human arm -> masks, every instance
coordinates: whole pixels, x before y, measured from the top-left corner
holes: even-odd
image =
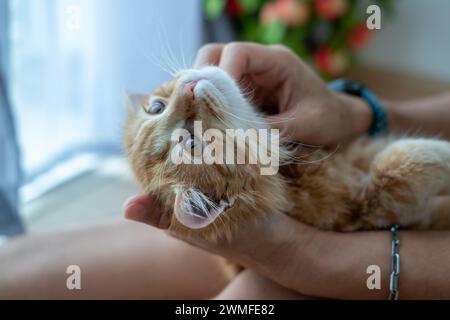
[[[258,274],[254,270],[246,269],[239,273],[220,293],[220,294],[214,297],[215,300],[307,300],[312,299],[301,294],[293,290],[288,289],[276,283],[269,279]]]
[[[309,296],[338,299],[387,299],[389,294],[390,252],[391,235],[387,231],[343,233],[323,231],[300,223],[285,215],[275,214],[253,224],[242,225],[231,241],[208,242],[194,237],[181,239],[213,253],[221,255],[254,270],[283,286]],[[450,299],[450,282],[448,275],[450,268],[450,252],[447,247],[450,242],[450,231],[405,231],[399,232],[400,240],[400,255],[401,259],[399,287],[401,299]],[[136,197],[126,202],[125,211],[127,218],[166,229],[167,225],[159,225],[158,221],[166,220],[161,213],[151,197]],[[366,272],[369,265],[378,265],[381,270],[381,290],[368,290],[366,283],[369,276]],[[176,238],[181,235],[173,234]]]
[[[396,101],[385,101],[383,102],[387,110],[390,123],[389,128],[391,133],[406,134],[404,133],[420,134],[428,136],[437,136],[445,139],[450,140],[450,91],[439,94],[414,100]]]

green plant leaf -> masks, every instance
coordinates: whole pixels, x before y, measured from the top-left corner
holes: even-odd
[[[269,44],[281,43],[286,32],[286,27],[281,21],[277,20],[276,20],[263,27],[262,30],[263,34],[261,36],[264,43]]]
[[[304,40],[306,28],[297,28],[293,30],[289,30],[286,34],[283,40],[283,44],[289,47],[297,53],[300,57],[305,58],[309,58],[310,54],[304,44]]]
[[[205,14],[207,18],[213,20],[219,17],[223,11],[223,10],[225,6],[225,0],[204,0],[203,5],[203,9]]]
[[[259,31],[260,29],[257,18],[248,18],[243,26],[243,29],[242,36],[241,40],[248,41],[259,41]]]
[[[259,10],[261,6],[263,1],[261,0],[239,0],[240,5],[242,6],[243,10],[246,14],[250,14],[250,15],[255,13]]]

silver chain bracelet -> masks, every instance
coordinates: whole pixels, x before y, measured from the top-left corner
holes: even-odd
[[[398,281],[400,269],[399,240],[397,234],[399,229],[398,225],[393,225],[390,230],[392,235],[391,250],[391,269],[389,290],[390,290],[389,296],[389,300],[398,300],[399,293],[398,286]]]

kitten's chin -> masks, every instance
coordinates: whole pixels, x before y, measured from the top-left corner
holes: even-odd
[[[234,203],[234,199],[221,199],[217,200],[206,195],[202,192],[192,188],[177,187],[175,190],[176,196],[174,210],[175,215],[178,221],[185,226],[191,229],[202,229],[213,223],[220,215],[225,213]]]

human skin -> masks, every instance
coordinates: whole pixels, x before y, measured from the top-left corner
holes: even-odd
[[[223,275],[220,263],[216,256],[171,237],[161,230],[151,229],[141,224],[121,220],[102,224],[22,237],[10,241],[0,247],[0,299],[212,299],[305,299],[301,294],[285,288],[270,280],[250,270],[243,272],[230,283]],[[79,265],[81,272],[81,290],[68,290],[65,284],[69,275],[66,271],[69,265]]]
[[[172,238],[158,230],[150,230],[145,226],[129,221],[118,220],[103,224],[22,237],[9,241],[0,247],[0,299],[206,299],[219,294],[228,281],[223,275],[216,257],[204,251]],[[79,265],[81,272],[81,290],[68,290],[65,284],[69,275],[66,271],[69,265]]]
[[[255,224],[242,226],[231,242],[210,243],[194,238],[183,238],[176,234],[172,235],[206,250],[226,257],[252,269],[283,286],[309,296],[340,299],[353,298],[383,299],[388,297],[388,287],[390,267],[390,234],[384,231],[372,232],[344,233],[326,232],[304,225],[284,215],[271,215],[269,219],[262,220]],[[195,67],[211,64],[220,66],[239,82],[245,83],[257,96],[262,97],[259,107],[276,110],[277,114],[267,117],[269,123],[283,130],[293,138],[301,142],[319,145],[331,145],[360,136],[367,131],[371,121],[371,112],[365,102],[358,98],[330,91],[322,80],[288,49],[281,46],[266,46],[250,43],[233,43],[227,44],[209,44],[199,51]],[[447,249],[450,238],[450,231],[405,231],[401,230],[400,235],[401,273],[399,286],[401,297],[406,299],[433,298],[450,298],[450,281],[447,273],[450,267],[450,254]],[[423,135],[438,135],[450,140],[450,93],[413,101],[383,101],[388,115],[390,133],[419,132]],[[124,205],[126,217],[164,229],[168,228],[167,217],[162,216],[157,204],[150,194],[132,198]],[[379,265],[383,274],[381,290],[368,290],[366,282],[369,275],[365,272],[370,265]]]
[[[213,298],[216,300],[308,300],[309,298],[299,293],[284,287],[267,278],[260,275],[252,270],[248,269],[238,274],[218,295]]]

